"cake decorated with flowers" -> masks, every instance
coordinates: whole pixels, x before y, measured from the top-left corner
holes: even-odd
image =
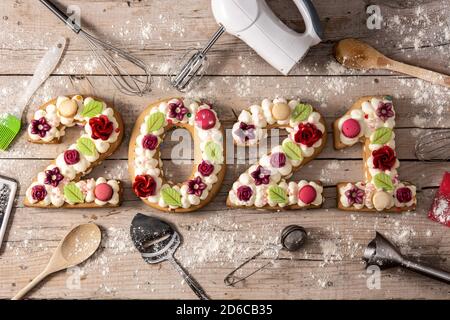
[[[252,105],[247,109],[242,111],[232,129],[232,136],[235,144],[239,146],[258,146],[262,140],[267,138],[267,131],[271,129],[285,129],[289,135],[278,145],[273,147],[268,154],[264,155],[243,173],[239,177],[233,184],[227,199],[227,205],[231,207],[268,209],[273,210],[320,208],[324,200],[322,184],[318,181],[288,181],[295,171],[314,159],[322,150],[325,145],[327,136],[325,122],[321,114],[309,104],[303,103],[296,99],[289,100],[282,98],[271,99],[265,99],[259,104]]]
[[[111,155],[119,146],[122,140],[124,132],[122,119],[119,113],[113,108],[100,99],[76,95],[71,97],[61,96],[46,103],[35,112],[27,130],[29,141],[33,143],[44,144],[60,143],[65,134],[67,128],[79,126],[83,129],[79,138],[73,143],[44,169],[37,176],[27,189],[24,202],[25,206],[48,208],[82,208],[115,207],[120,205],[122,196],[122,186],[119,180],[102,178],[80,180],[96,166]]]
[[[175,212],[188,212],[195,211],[208,204],[220,189],[226,171],[225,158],[224,131],[217,114],[212,105],[198,100],[190,100],[179,98],[172,98],[153,103],[144,110],[139,117],[133,130],[129,148],[129,171],[131,178],[133,191],[145,204],[160,211]],[[192,172],[188,179],[180,183],[169,181],[164,175],[160,148],[166,133],[173,128],[184,128],[191,134],[194,147],[194,159],[192,165]]]
[[[334,122],[334,145],[336,149],[343,149],[359,143],[363,144],[364,181],[354,182],[342,182],[337,185],[337,200],[338,208],[347,211],[380,211],[397,212],[414,210],[416,205],[416,187],[408,182],[401,181],[399,176],[398,169],[400,165],[395,147],[395,135],[394,131],[396,114],[391,96],[362,97],[341,117]]]

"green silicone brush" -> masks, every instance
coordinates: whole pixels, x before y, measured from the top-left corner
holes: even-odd
[[[31,81],[27,86],[25,93],[22,95],[23,99],[19,105],[10,113],[0,114],[0,150],[6,150],[21,130],[21,121],[23,113],[31,98],[37,90],[50,75],[53,70],[55,69],[59,62],[64,51],[66,43],[66,38],[61,37],[46,53],[38,65]]]

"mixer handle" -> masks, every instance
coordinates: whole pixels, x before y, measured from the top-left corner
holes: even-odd
[[[51,11],[77,34],[81,31],[81,26],[76,23],[75,20],[66,15],[62,10],[58,8],[55,4],[48,0],[41,0],[39,1],[43,4]]]
[[[323,31],[318,14],[314,6],[310,0],[293,0],[296,5],[301,13],[305,23],[307,32],[312,28],[319,37],[319,38],[323,39]]]

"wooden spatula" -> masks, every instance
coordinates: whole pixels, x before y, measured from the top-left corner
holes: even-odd
[[[54,253],[44,271],[40,274],[24,288],[17,293],[11,300],[19,300],[34,287],[46,277],[51,274],[77,265],[83,262],[91,256],[98,248],[101,242],[101,232],[98,226],[92,223],[78,225],[68,233],[60,243]]]
[[[418,67],[399,62],[391,59],[387,57],[369,45],[359,40],[350,38],[339,41],[334,49],[334,53],[336,60],[347,68],[363,70],[374,69],[385,69],[398,72],[422,79],[429,82],[450,88],[450,76]]]

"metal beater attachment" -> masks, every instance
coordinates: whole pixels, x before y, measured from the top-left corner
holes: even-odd
[[[419,137],[415,146],[415,150],[417,158],[422,161],[427,160],[431,161],[436,160],[434,161],[450,160],[450,130],[448,129],[443,130],[435,129]]]
[[[87,42],[94,56],[97,58],[110,79],[118,90],[127,95],[133,95],[142,96],[151,91],[151,76],[147,66],[144,62],[128,53],[101,40],[84,31],[74,20],[69,17],[49,0],[39,0],[43,4],[67,25],[71,29],[77,34],[83,37]],[[131,75],[122,64],[117,61],[121,59],[135,66],[143,72],[143,75]]]
[[[167,75],[172,86],[181,92],[186,91],[193,80],[197,77],[197,83],[202,78],[208,66],[207,53],[225,31],[225,27],[221,26],[214,34],[205,46],[200,50],[192,49],[185,53],[175,66],[175,71],[171,68]]]
[[[284,228],[281,233],[280,240],[280,244],[270,244],[245,261],[225,277],[224,282],[227,286],[233,286],[238,283],[243,281],[261,270],[274,263],[279,256],[279,252],[283,249],[291,252],[299,250],[304,244],[307,238],[307,232],[303,227],[296,225],[291,225]],[[243,275],[238,275],[238,272],[242,270],[244,266],[245,266],[251,262],[256,262],[257,258],[263,263],[257,263],[258,265],[253,267],[251,271]]]

